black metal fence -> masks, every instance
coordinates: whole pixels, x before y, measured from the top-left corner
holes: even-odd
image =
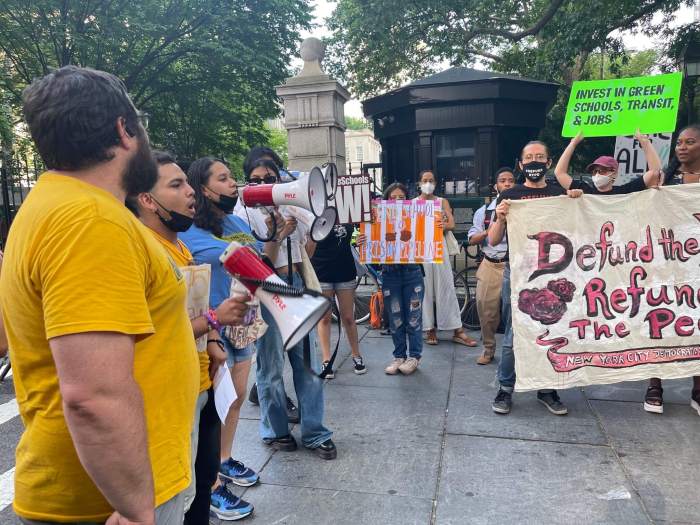
[[[10,225],[20,206],[35,183],[43,168],[36,159],[31,160],[27,158],[23,159],[0,153],[0,246],[4,249]]]
[[[381,195],[385,185],[382,176],[382,163],[354,163],[349,162],[347,166],[347,174],[349,175],[367,173],[370,177],[373,183],[372,191]]]

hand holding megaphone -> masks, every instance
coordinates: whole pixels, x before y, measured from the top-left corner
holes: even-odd
[[[267,309],[273,317],[281,334],[284,351],[289,350],[302,340],[306,334],[314,328],[319,321],[331,307],[330,301],[321,295],[313,295],[304,290],[287,286],[260,258],[254,250],[233,241],[219,258],[225,269],[245,286]]]
[[[337,210],[333,207],[328,207],[321,216],[316,217],[310,212],[302,208],[294,206],[285,206],[281,208],[283,215],[289,217],[294,217],[297,221],[308,229],[311,239],[315,242],[321,242],[329,235],[337,221]]]

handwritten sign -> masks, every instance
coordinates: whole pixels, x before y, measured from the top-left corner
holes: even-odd
[[[359,175],[346,175],[338,178],[335,196],[335,204],[338,214],[338,222],[341,224],[347,224],[367,222],[371,219],[371,180],[369,174],[361,174]]]
[[[632,136],[621,136],[616,138],[615,153],[615,158],[619,164],[618,175],[615,181],[615,185],[620,185],[625,184],[635,178],[644,174],[648,169],[645,154],[639,142]],[[671,133],[660,133],[649,136],[650,142],[658,154],[661,161],[662,166],[667,164],[670,154],[672,135]]]
[[[700,185],[683,185],[618,196],[584,196],[580,199],[556,198],[512,202],[508,223],[512,289],[511,296],[516,361],[517,389],[559,388],[653,378],[675,378],[700,375],[700,202]]]
[[[376,200],[372,202],[371,223],[363,223],[360,230],[369,240],[362,248],[360,255],[361,262],[367,264],[395,264],[442,263],[445,251],[441,219],[442,214],[441,200],[432,200],[394,201]]]
[[[682,77],[681,73],[671,73],[663,75],[594,81],[578,81],[573,84],[562,131],[563,137],[572,137],[581,131],[586,137],[632,135],[638,129],[645,134],[675,131]]]

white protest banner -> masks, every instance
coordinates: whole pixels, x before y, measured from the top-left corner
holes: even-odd
[[[615,185],[620,185],[628,183],[634,178],[644,175],[648,168],[645,154],[638,141],[632,136],[617,136],[616,141],[614,157],[619,162],[618,176],[615,181]],[[660,157],[662,166],[666,165],[669,158],[672,140],[672,133],[658,133],[649,135],[650,142]]]
[[[184,277],[187,288],[187,307],[188,315],[190,319],[201,316],[208,310],[209,304],[210,283],[211,269],[209,263],[196,266],[188,266],[179,268]],[[206,352],[207,333],[196,340],[197,352]]]
[[[508,234],[511,270],[511,297],[517,389],[562,388],[651,378],[675,378],[700,375],[700,190],[700,183],[647,190],[630,195],[610,196],[585,195],[578,199],[559,197],[526,201],[512,201],[508,218]]]
[[[368,240],[360,252],[360,259],[363,264],[393,264],[442,263],[444,255],[443,229],[440,219],[442,215],[441,199],[429,200],[376,200],[372,202],[371,223],[367,222],[361,224],[361,231]]]
[[[335,204],[338,214],[338,224],[346,224],[368,222],[371,217],[371,186],[372,182],[368,173],[355,175],[346,175],[338,178],[335,196]]]

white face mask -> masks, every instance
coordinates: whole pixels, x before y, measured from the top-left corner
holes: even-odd
[[[422,192],[427,195],[431,195],[434,191],[435,190],[435,186],[433,183],[429,182],[424,182],[426,183],[422,183],[420,187]]]
[[[610,176],[604,175],[596,174],[592,176],[592,180],[596,188],[600,190],[600,189],[608,186],[612,180]]]

